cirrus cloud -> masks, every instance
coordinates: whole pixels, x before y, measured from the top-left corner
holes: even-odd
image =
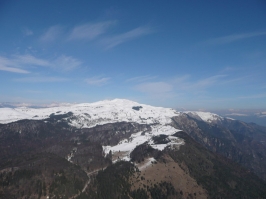
[[[62,31],[62,27],[58,25],[56,25],[51,27],[41,36],[40,40],[43,42],[49,42],[53,41],[57,38],[58,38]]]
[[[90,40],[94,39],[103,34],[107,31],[107,29],[116,23],[115,21],[104,21],[106,22],[92,23],[88,23],[74,27],[70,34],[68,38],[68,40],[72,40],[81,39]]]
[[[204,42],[202,42],[203,44],[212,45],[218,45],[230,43],[245,39],[251,38],[253,37],[262,36],[266,35],[266,31],[263,31],[259,32],[244,33],[240,34],[234,34],[221,37],[210,39]]]
[[[97,86],[102,86],[106,84],[107,84],[110,79],[109,77],[105,77],[96,76],[92,77],[85,79],[85,82],[90,85]]]
[[[105,49],[110,49],[116,46],[131,40],[148,34],[150,34],[154,31],[151,28],[147,27],[139,27],[124,33],[113,36],[108,37],[101,40],[102,45],[106,46],[105,47]]]
[[[154,94],[159,93],[164,93],[171,92],[173,90],[173,86],[171,84],[164,82],[148,82],[146,83],[139,84],[134,88],[137,90],[141,92]]]
[[[79,60],[70,56],[62,55],[54,59],[41,59],[29,54],[24,54],[26,55],[14,55],[10,57],[4,57],[0,56],[0,70],[5,71],[16,73],[29,73],[31,72],[27,70],[24,68],[34,67],[38,66],[51,68],[54,69],[60,69],[60,71],[68,71],[73,70],[81,66],[82,62]]]

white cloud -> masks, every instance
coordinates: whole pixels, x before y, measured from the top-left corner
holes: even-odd
[[[5,71],[16,73],[23,73],[26,74],[31,72],[22,69],[11,67],[7,67],[0,64],[0,70]]]
[[[108,28],[115,24],[115,21],[104,21],[106,22],[92,23],[88,23],[78,26],[75,27],[72,31],[68,39],[70,40],[79,39],[86,39],[90,40],[94,39],[103,34],[107,31]]]
[[[165,93],[171,92],[173,90],[173,86],[171,84],[164,82],[149,82],[145,83],[139,84],[135,87],[136,90],[146,93],[154,94]]]
[[[29,36],[33,35],[33,31],[27,28],[24,28],[22,31],[25,36]]]
[[[185,76],[174,77],[172,81],[174,84],[178,84],[186,81],[190,78],[190,75],[183,75]]]
[[[93,77],[85,79],[85,82],[90,85],[98,86],[102,86],[108,83],[108,82],[110,78],[106,77],[102,77],[97,76]]]
[[[29,54],[25,54],[27,55],[15,55],[10,58],[2,57],[0,55],[0,70],[12,72],[17,73],[30,73],[30,72],[24,69],[30,66],[38,66],[47,67],[55,69],[59,69],[65,71],[69,71],[74,69],[82,65],[81,61],[70,56],[62,55],[56,58],[51,60],[43,59],[38,58]]]
[[[222,84],[225,80],[224,78],[228,76],[226,75],[216,75],[209,77],[197,80],[191,79],[189,75],[184,75],[186,76],[176,77],[169,81],[174,87],[175,85],[176,90],[182,90],[192,92],[200,92],[209,87],[216,86],[219,84]]]
[[[25,54],[27,55],[23,55],[15,56],[15,60],[13,61],[15,61],[17,65],[29,65],[46,66],[52,66],[52,65],[49,61],[42,59],[37,58],[29,54]]]
[[[237,113],[232,113],[228,114],[225,114],[225,116],[249,116],[247,114]]]
[[[209,77],[197,80],[190,78],[190,75],[186,75],[172,78],[168,78],[168,80],[164,80],[160,81],[152,82],[147,79],[147,82],[138,82],[139,79],[144,81],[146,76],[142,76],[134,78],[128,79],[131,81],[135,81],[136,84],[134,88],[138,91],[156,97],[160,96],[160,98],[173,97],[185,95],[194,96],[192,95],[200,96],[204,93],[204,97],[208,92],[208,88],[222,86],[223,82],[228,81],[227,75],[216,75]]]
[[[202,79],[195,83],[188,86],[189,89],[189,87],[192,88],[197,89],[204,88],[212,86],[222,79],[223,78],[227,76],[228,75],[215,75],[204,79]]]
[[[259,94],[252,95],[246,96],[241,96],[237,98],[239,99],[253,99],[266,98],[266,93],[261,93]]]
[[[143,82],[153,79],[157,78],[157,76],[154,76],[146,75],[144,76],[139,76],[127,79],[126,82]]]
[[[61,55],[61,56],[56,59],[53,63],[53,66],[54,64],[57,69],[58,67],[66,71],[69,71],[74,69],[78,67],[82,64],[82,62],[70,56]]]
[[[28,82],[32,83],[32,82],[36,83],[47,82],[59,82],[68,81],[68,79],[59,77],[41,77],[37,76],[35,77],[29,77],[14,79],[14,81],[23,82]]]
[[[150,34],[154,31],[149,27],[139,27],[131,30],[127,32],[121,34],[107,35],[107,31],[116,24],[116,21],[103,21],[105,22],[92,23],[88,23],[77,26],[72,29],[67,39],[70,40],[93,40],[97,39],[97,43],[98,41],[105,49],[109,49],[126,42],[133,39],[149,34]]]
[[[230,43],[241,40],[250,38],[259,36],[263,36],[266,35],[266,31],[262,31],[263,32],[242,33],[244,34],[234,34],[226,36],[216,38],[208,40],[204,42],[203,43],[203,44],[212,45],[216,45]]]
[[[145,35],[150,34],[153,32],[150,27],[139,27],[125,33],[110,37],[104,39],[100,42],[106,47],[104,48],[109,49],[114,47],[123,43],[131,40]]]
[[[16,63],[12,60],[10,60],[4,57],[0,57],[0,70],[5,71],[16,73],[23,73],[25,74],[30,73],[29,71],[21,69],[17,67],[16,68]]]
[[[51,27],[41,36],[40,40],[43,42],[50,42],[55,40],[60,34],[62,30],[62,27],[58,25],[56,25]]]

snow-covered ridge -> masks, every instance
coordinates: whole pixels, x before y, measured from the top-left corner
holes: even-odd
[[[102,124],[118,122],[124,121],[127,122],[133,122],[151,124],[158,123],[163,124],[167,124],[171,122],[171,117],[179,115],[179,113],[174,110],[169,108],[155,107],[123,99],[115,99],[113,100],[106,100],[93,103],[87,103],[68,105],[61,106],[57,107],[45,108],[29,108],[25,107],[13,108],[0,108],[0,123],[8,123],[16,121],[23,119],[30,119],[39,120],[48,118],[52,114],[57,115],[64,114],[70,112],[74,113],[75,119],[72,119],[70,125],[75,126],[79,128],[86,127],[92,127],[98,124]]]
[[[70,112],[74,114],[70,121],[70,125],[80,128],[87,128],[102,124],[120,122],[122,121],[127,122],[131,122],[151,124],[159,123],[163,125],[171,123],[171,118],[179,115],[182,113],[170,108],[156,107],[148,105],[142,104],[132,101],[124,99],[115,99],[113,100],[107,100],[91,103],[69,104],[64,104],[57,107],[43,108],[31,108],[27,107],[9,108],[0,108],[0,123],[8,123],[24,119],[42,120],[48,118],[51,114],[58,115],[64,114]],[[223,118],[216,114],[211,113],[207,112],[201,112],[185,111],[185,113],[198,120],[202,120],[209,123],[213,121],[222,120]]]
[[[56,115],[65,114],[69,112],[73,112],[73,115],[69,115],[69,117],[64,119],[71,125],[78,128],[88,128],[109,123],[124,122],[132,122],[142,124],[150,124],[152,129],[150,132],[139,132],[131,135],[129,139],[121,140],[116,146],[103,146],[105,154],[109,154],[110,149],[114,154],[118,154],[120,159],[130,160],[129,156],[132,150],[137,146],[146,142],[155,149],[162,150],[166,147],[176,148],[177,147],[184,144],[183,140],[172,135],[179,131],[179,130],[170,125],[172,121],[172,117],[178,116],[182,114],[182,112],[178,112],[171,108],[155,107],[139,103],[124,99],[116,99],[112,100],[106,100],[93,103],[69,104],[61,105],[57,107],[43,108],[30,108],[26,107],[12,108],[0,108],[0,123],[7,123],[17,121],[23,119],[27,119],[40,120],[49,118],[51,114]],[[206,122],[210,122],[223,119],[223,118],[215,114],[207,112],[183,112],[198,120],[202,120]],[[155,144],[153,138],[165,134],[167,142],[166,144]],[[71,156],[67,158],[71,160]]]
[[[152,130],[143,134],[140,132],[134,134],[133,133],[129,139],[125,139],[119,142],[117,145],[113,146],[103,146],[103,149],[106,155],[111,149],[112,153],[116,153],[121,154],[119,158],[128,161],[130,160],[130,154],[136,146],[140,145],[146,142],[148,142],[149,145],[155,149],[162,150],[167,147],[170,146],[168,147],[174,148],[175,146],[179,146],[184,144],[183,140],[172,135],[176,133],[178,130],[171,126],[167,125],[165,126],[158,124],[159,125],[152,126]],[[167,138],[168,142],[167,144],[155,144],[153,140],[152,141],[153,136],[158,136],[162,134],[168,136]]]
[[[209,123],[215,121],[221,120],[224,119],[224,118],[216,114],[208,112],[204,112],[192,111],[185,111],[184,113],[188,114],[189,116],[198,120],[202,120]]]

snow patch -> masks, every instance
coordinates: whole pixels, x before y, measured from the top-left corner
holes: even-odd
[[[164,126],[158,125],[154,125],[156,126],[152,126],[152,130],[143,134],[140,132],[133,134],[127,139],[120,141],[117,145],[113,146],[103,146],[103,150],[106,155],[108,154],[111,149],[113,155],[114,154],[116,153],[120,154],[119,159],[127,161],[131,160],[130,159],[130,154],[135,148],[135,147],[144,143],[147,142],[154,148],[159,150],[163,150],[164,148],[168,146],[172,147],[174,145],[181,145],[185,142],[181,139],[170,135],[176,134],[175,133],[179,131],[180,131],[171,126],[168,125]],[[154,144],[152,137],[161,135],[162,134],[167,135],[170,142],[166,144]],[[117,159],[113,161],[117,161]]]
[[[153,162],[157,162],[156,161],[153,157],[151,158],[149,158],[145,160],[144,165],[143,163],[139,164],[136,164],[136,165],[140,171],[142,171],[147,168],[151,165],[152,165]]]
[[[204,112],[192,111],[186,111],[183,113],[185,113],[192,117],[196,119],[200,119],[206,122],[210,122],[209,123],[213,121],[221,120],[224,118],[216,114],[208,112]]]

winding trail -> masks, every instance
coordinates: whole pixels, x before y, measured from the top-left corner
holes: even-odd
[[[72,199],[74,199],[78,197],[81,193],[85,192],[85,191],[90,183],[91,181],[91,177],[90,176],[94,174],[96,174],[99,172],[97,171],[104,170],[106,167],[103,168],[99,169],[89,172],[87,172],[85,171],[89,179],[88,180],[85,184],[81,192],[72,197]]]

